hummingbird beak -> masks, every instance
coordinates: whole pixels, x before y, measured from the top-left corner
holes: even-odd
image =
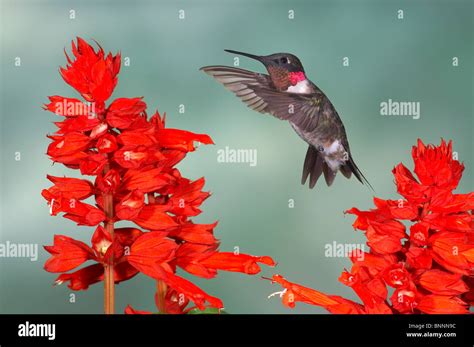
[[[251,54],[237,51],[225,49],[224,51],[231,53],[248,57],[252,59],[254,59],[263,63],[264,63],[264,57]]]

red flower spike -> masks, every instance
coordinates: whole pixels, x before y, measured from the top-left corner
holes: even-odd
[[[458,186],[464,166],[452,157],[452,145],[442,140],[439,146],[425,145],[419,140],[417,145],[412,150],[416,176],[403,164],[397,165],[393,170],[397,190],[404,198],[397,200],[386,200],[374,198],[375,208],[368,211],[362,211],[354,207],[346,212],[358,216],[353,224],[354,228],[364,231],[371,250],[362,254],[353,254],[349,257],[353,263],[352,272],[344,271],[340,278],[341,282],[351,287],[360,298],[363,304],[348,303],[334,297],[306,288],[304,289],[317,296],[313,301],[298,293],[300,286],[286,281],[281,276],[275,275],[273,279],[285,288],[281,295],[284,305],[292,307],[295,301],[300,301],[310,304],[320,306],[333,313],[467,314],[474,303],[474,228],[474,192],[463,194],[453,194],[452,190]],[[339,303],[345,308],[334,310],[335,304],[328,302],[328,297]],[[387,285],[395,289],[388,302],[387,298]],[[407,236],[402,220],[411,222]],[[288,299],[291,293],[293,302]]]
[[[48,203],[51,216],[64,213],[63,217],[73,220],[79,225],[93,226],[95,230],[89,247],[83,242],[59,235],[55,236],[54,245],[44,247],[52,255],[45,264],[45,270],[52,272],[61,272],[55,284],[66,282],[71,290],[86,290],[91,285],[103,281],[105,286],[104,307],[106,313],[114,313],[114,283],[128,280],[141,272],[157,281],[156,303],[161,313],[186,313],[194,307],[188,305],[192,300],[198,308],[223,307],[221,300],[206,293],[190,282],[175,275],[178,265],[201,277],[214,277],[218,269],[254,274],[260,271],[259,264],[273,265],[271,258],[219,253],[214,231],[216,224],[195,224],[188,218],[200,214],[199,207],[210,194],[202,191],[205,179],[193,181],[183,177],[175,166],[191,151],[195,151],[194,142],[213,144],[212,139],[207,135],[176,129],[165,129],[165,116],[155,112],[151,117],[147,117],[146,104],[141,98],[120,98],[107,102],[116,85],[120,68],[120,55],[105,54],[102,48],[95,49],[80,37],[72,45],[72,57],[66,56],[68,65],[60,70],[63,79],[80,93],[85,100],[52,95],[43,108],[61,117],[61,121],[55,122],[58,131],[48,137],[52,140],[47,152],[51,159],[85,175],[96,176],[89,181],[84,179],[48,176],[54,185],[40,192]],[[133,222],[139,227],[115,228],[114,224],[122,219]],[[95,263],[72,272],[67,273],[89,260]],[[145,313],[127,306],[126,313]],[[95,204],[80,201],[91,197],[95,198]]]

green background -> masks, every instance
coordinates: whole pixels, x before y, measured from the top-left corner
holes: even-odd
[[[131,66],[122,68],[113,97],[144,96],[150,112],[157,108],[168,115],[168,126],[210,134],[217,145],[201,147],[178,166],[184,175],[191,178],[206,177],[206,188],[213,193],[203,206],[204,213],[196,220],[202,222],[220,221],[215,231],[223,250],[232,251],[238,246],[241,252],[259,255],[271,255],[279,263],[275,269],[265,268],[260,275],[282,274],[293,281],[330,293],[356,299],[354,293],[337,281],[342,270],[351,264],[344,258],[324,257],[324,245],[328,243],[364,243],[363,233],[352,231],[353,217],[342,212],[354,206],[364,209],[371,207],[372,192],[357,182],[339,175],[330,189],[321,180],[313,191],[299,184],[306,146],[285,122],[253,112],[212,79],[198,70],[201,66],[219,64],[232,65],[234,56],[223,51],[226,47],[262,55],[284,51],[296,54],[304,64],[307,74],[330,98],[344,121],[355,160],[381,198],[397,198],[391,172],[394,165],[402,161],[412,169],[410,150],[418,137],[429,143],[439,143],[441,137],[454,140],[454,149],[467,167],[458,192],[473,191],[473,3],[468,1],[202,1],[43,1],[1,0],[1,242],[52,244],[53,234],[64,234],[89,242],[93,228],[75,226],[70,220],[49,216],[47,204],[40,195],[41,189],[50,186],[45,174],[70,175],[71,171],[59,165],[53,166],[45,154],[49,141],[45,136],[55,130],[52,122],[59,119],[40,108],[49,95],[77,96],[76,92],[62,81],[57,68],[66,64],[63,48],[70,50],[70,41],[77,36],[98,41],[106,51],[122,52],[123,57],[130,57]],[[51,287],[56,276],[41,269],[48,254],[41,247],[37,263],[28,259],[0,258],[0,313],[100,313],[102,309],[102,284],[93,285],[88,291],[76,292],[76,304],[69,303],[69,289],[65,286]],[[279,287],[257,277],[223,272],[214,280],[195,280],[204,290],[223,299],[226,309],[232,313],[323,313],[321,309],[300,304],[292,311],[283,307],[278,298],[266,298]],[[117,286],[117,311],[121,313],[128,303],[139,309],[154,310],[154,281],[140,275]],[[421,118],[380,116],[379,105],[390,98],[399,101],[421,102]],[[217,150],[225,147],[258,149],[258,165],[217,163]],[[242,57],[240,67],[262,71],[263,66]],[[404,20],[397,19],[397,9],[404,9]],[[452,67],[452,56],[459,57],[459,67]],[[350,59],[350,67],[341,66],[345,55]],[[288,10],[295,10],[295,20],[288,20]],[[14,67],[14,57],[21,57],[21,67]],[[185,114],[177,113],[180,103],[186,106]],[[185,10],[186,19],[178,19],[179,9]],[[76,10],[76,20],[69,19],[70,9]],[[295,199],[295,208],[288,208],[288,199]],[[15,161],[15,152],[21,152],[21,161]]]

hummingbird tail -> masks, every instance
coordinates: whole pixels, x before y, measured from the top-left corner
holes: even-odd
[[[310,145],[307,151],[304,163],[303,172],[301,182],[304,185],[306,182],[309,175],[310,180],[309,184],[310,190],[315,186],[317,181],[323,172],[324,162],[323,158],[319,155],[318,151],[314,147]]]
[[[341,172],[347,177],[348,177],[346,173],[348,171],[347,168],[352,172],[361,183],[368,186],[371,190],[375,192],[372,186],[371,185],[362,173],[355,163],[351,155],[350,155],[346,165],[344,167],[345,171],[341,166]]]
[[[309,145],[304,162],[301,184],[305,184],[309,176],[309,188],[312,189],[316,184],[320,176],[323,174],[328,187],[332,185],[338,172],[338,169],[332,169],[314,146]],[[368,186],[373,192],[374,189],[362,173],[353,160],[352,156],[350,156],[348,161],[343,165],[339,166],[339,171],[348,179],[353,175],[363,184]]]

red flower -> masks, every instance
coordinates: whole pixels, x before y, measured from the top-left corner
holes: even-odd
[[[404,263],[397,263],[399,264],[394,264],[384,269],[383,278],[385,282],[392,287],[397,288],[406,288],[410,283],[410,275],[408,271],[404,267]]]
[[[390,299],[391,300],[393,311],[404,314],[410,314],[414,313],[417,306],[417,292],[412,289],[396,289],[393,293]]]
[[[55,184],[48,189],[43,190],[42,194],[45,198],[49,200],[48,197],[52,197],[56,196],[71,199],[81,200],[87,198],[93,194],[93,184],[87,180],[80,179],[74,178],[58,177],[47,175],[47,178]]]
[[[168,237],[174,238],[178,241],[187,241],[191,243],[209,245],[213,245],[218,243],[218,240],[214,237],[213,232],[214,228],[217,226],[217,222],[210,224],[196,224],[189,222],[180,225],[173,229],[169,231]]]
[[[454,190],[457,186],[461,178],[464,167],[459,161],[453,159],[452,154],[452,145],[450,141],[446,146],[446,142],[442,139],[440,146],[436,147],[432,146],[425,146],[421,140],[418,140],[418,145],[413,147],[412,154],[415,165],[414,170],[422,185],[427,186],[432,186],[450,191]]]
[[[446,269],[455,273],[461,273],[469,276],[474,274],[474,238],[468,236],[474,232],[456,232],[442,231],[432,235],[429,240],[432,250],[433,259]]]
[[[168,263],[174,259],[175,252],[178,246],[175,242],[165,237],[165,233],[155,231],[146,233],[139,237],[132,245],[129,256],[127,258],[132,265],[140,271],[151,277],[156,277],[156,266],[161,266],[171,271],[171,267]]]
[[[206,307],[223,308],[223,303],[219,298],[209,295],[202,290],[191,282],[185,279],[175,275],[171,272],[163,271],[165,275],[163,280],[168,286],[172,288],[178,292],[183,294],[188,299],[193,301],[199,309],[204,310]]]
[[[130,228],[123,228],[115,230],[117,237],[113,241],[111,236],[100,224],[96,229],[92,237],[92,248],[84,243],[62,235],[55,235],[53,246],[45,246],[45,249],[53,255],[45,264],[45,270],[52,272],[65,272],[73,269],[81,265],[88,260],[93,260],[98,264],[90,265],[70,274],[63,274],[58,277],[56,281],[57,284],[70,281],[69,287],[74,290],[87,289],[89,285],[97,282],[103,280],[104,265],[112,262],[115,266],[115,282],[117,283],[130,278],[137,274],[138,270],[128,264],[124,252],[124,248],[130,246],[142,233],[138,229]]]
[[[429,224],[425,223],[416,223],[410,227],[410,240],[414,245],[423,247],[427,245],[428,241],[429,233],[429,228],[430,228]]]
[[[138,217],[139,214],[145,204],[144,201],[144,193],[139,190],[134,190],[129,193],[123,197],[119,204],[115,206],[115,211],[118,218],[124,220],[132,220]]]
[[[177,265],[197,276],[214,277],[219,269],[256,275],[260,270],[259,264],[274,266],[272,258],[228,253],[218,251],[219,241],[213,236],[216,224],[194,224],[189,218],[201,214],[200,206],[210,194],[203,191],[204,178],[193,181],[183,177],[175,166],[191,151],[195,150],[195,143],[212,144],[212,139],[207,135],[165,127],[165,119],[157,112],[148,118],[146,112],[147,104],[140,98],[120,98],[105,104],[115,88],[120,67],[120,55],[105,54],[102,48],[95,50],[79,37],[72,46],[73,60],[68,58],[68,67],[60,69],[64,80],[76,89],[86,101],[53,95],[44,108],[62,117],[62,121],[56,122],[57,132],[48,137],[52,140],[47,152],[53,161],[62,163],[72,169],[79,169],[81,174],[95,176],[94,180],[48,176],[54,185],[42,191],[42,195],[48,202],[52,216],[63,212],[65,217],[79,224],[95,227],[90,246],[66,236],[56,235],[53,246],[44,247],[51,255],[44,266],[47,271],[61,273],[56,281],[57,285],[66,282],[72,290],[84,290],[94,283],[104,281],[106,289],[106,312],[111,313],[110,287],[115,283],[127,280],[141,272],[155,279],[158,284],[156,299],[159,312],[185,313],[192,309],[187,306],[192,300],[197,308],[224,307],[221,300],[206,293],[189,281],[175,275]],[[143,228],[115,228],[114,224],[121,220],[131,221]],[[94,196],[95,204],[81,201]],[[95,263],[76,270],[79,266],[88,261]],[[128,307],[126,313],[143,313]]]
[[[417,282],[426,289],[435,294],[446,295],[459,295],[468,291],[469,291],[469,287],[467,285],[462,279],[462,274],[454,274],[440,270],[435,269],[424,272],[420,276]]]
[[[276,264],[271,257],[263,256],[258,257],[245,254],[236,254],[228,252],[215,252],[210,256],[200,261],[200,264],[210,269],[231,271],[234,272],[239,272],[249,274],[255,274],[259,273],[261,269],[258,263],[264,264],[270,266],[275,266]]]
[[[419,140],[417,146],[413,147],[412,154],[415,164],[416,177],[402,164],[397,165],[393,171],[398,191],[404,198],[399,200],[385,200],[374,198],[375,209],[364,211],[353,208],[346,212],[357,215],[353,227],[365,232],[371,250],[359,259],[355,256],[350,257],[354,264],[350,272],[344,271],[340,278],[341,282],[351,287],[360,298],[363,304],[345,303],[350,308],[343,312],[334,309],[335,304],[327,298],[335,300],[334,297],[314,291],[317,295],[314,300],[309,300],[299,295],[296,300],[323,307],[332,313],[456,313],[469,313],[469,307],[474,303],[474,282],[472,278],[474,271],[474,217],[472,213],[474,205],[474,193],[462,194],[453,194],[452,190],[458,186],[464,167],[457,160],[453,160],[451,142],[447,144],[443,139],[440,146],[426,146]],[[287,282],[277,275],[273,279],[287,289],[282,302],[288,306],[288,293],[295,293],[300,286]],[[405,226],[399,220],[412,221],[408,236],[405,232]],[[387,285],[396,289],[387,301]]]
[[[262,257],[257,257],[244,254],[237,254],[226,252],[217,252],[217,244],[209,245],[188,243],[184,243],[178,248],[176,255],[177,265],[189,272],[197,276],[208,278],[214,277],[217,273],[217,270],[223,270],[235,272],[239,272],[249,274],[256,274],[260,272],[260,268],[258,262],[269,266],[274,266],[275,264],[272,258],[266,256]]]
[[[157,132],[157,140],[162,147],[166,148],[177,149],[187,151],[194,151],[194,141],[200,142],[204,144],[213,144],[212,139],[208,135],[202,134],[195,134],[187,131],[176,129],[161,129],[161,131]]]
[[[136,224],[144,228],[152,230],[159,230],[176,227],[177,224],[174,218],[167,213],[168,209],[167,205],[145,205],[141,210],[136,218],[132,219]]]
[[[204,200],[208,198],[210,194],[201,190],[203,188],[205,181],[203,177],[193,182],[189,180],[180,178],[178,181],[178,186],[174,190],[169,200],[170,212],[178,215],[195,216],[201,213],[199,207]]]
[[[416,269],[430,269],[432,266],[432,258],[431,254],[432,254],[431,250],[427,248],[422,248],[411,246],[405,254],[407,263],[410,267]]]
[[[320,292],[288,281],[279,275],[274,275],[271,280],[281,285],[284,289],[283,291],[274,293],[269,296],[279,295],[283,300],[283,304],[291,308],[295,307],[296,302],[300,302],[325,307],[330,313],[363,313],[363,309],[362,305],[356,303],[346,299],[337,296],[329,295]]]
[[[61,136],[49,136],[53,141],[48,148],[48,153],[56,162],[55,158],[58,158],[74,154],[83,150],[87,148],[91,139],[87,136],[79,132],[69,132]]]
[[[116,151],[118,147],[116,137],[111,134],[106,134],[98,138],[96,146],[99,153],[112,153]]]
[[[83,116],[88,117],[90,114],[87,103],[85,103],[78,99],[74,98],[68,98],[56,95],[56,96],[49,96],[50,104],[45,104],[43,108],[52,112],[58,115],[66,117],[79,117]]]
[[[75,268],[90,259],[94,259],[94,254],[91,248],[84,243],[63,235],[55,235],[54,240],[54,246],[45,246],[45,249],[53,256],[47,260],[45,264],[45,269],[50,272],[64,272]]]
[[[438,314],[468,314],[469,312],[467,304],[457,297],[444,296],[436,295],[426,295],[420,299],[417,305],[417,309],[423,313]]]
[[[127,170],[124,176],[123,180],[124,188],[131,191],[134,190],[139,190],[146,193],[156,191],[168,185],[173,182],[173,178],[167,173],[162,172],[162,168],[151,168],[138,170],[133,169]]]
[[[114,100],[107,110],[107,114],[106,119],[109,126],[114,127],[120,129],[126,129],[130,127],[130,125],[140,117],[146,108],[146,104],[141,100],[142,98],[121,98]]]
[[[66,55],[68,63],[67,68],[61,68],[60,72],[65,82],[69,84],[79,92],[88,101],[93,101],[102,102],[108,99],[111,95],[117,83],[117,76],[120,70],[120,54],[113,56],[109,53],[106,57],[103,50],[99,45],[99,49],[96,53],[94,49],[81,38],[77,38],[77,45],[72,41],[72,50],[75,60],[73,61]]]

